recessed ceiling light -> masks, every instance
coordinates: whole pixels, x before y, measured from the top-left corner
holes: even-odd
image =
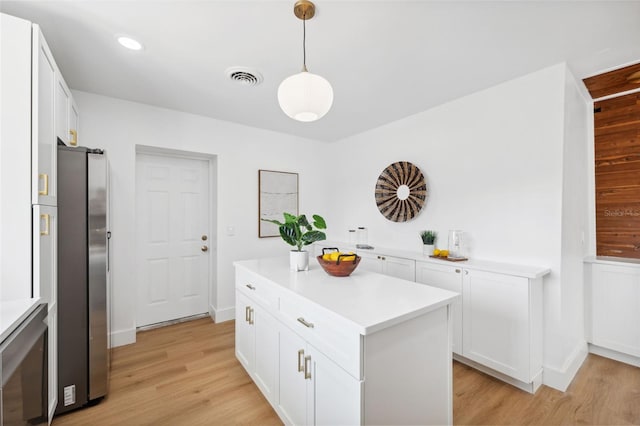
[[[123,46],[129,49],[134,50],[141,50],[143,49],[143,45],[141,43],[134,39],[126,36],[117,36],[117,41]]]

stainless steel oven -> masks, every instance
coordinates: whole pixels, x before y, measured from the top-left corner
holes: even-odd
[[[26,318],[0,345],[0,425],[5,426],[47,424],[48,419],[47,406],[48,395],[47,318],[47,304],[40,304],[37,309]]]

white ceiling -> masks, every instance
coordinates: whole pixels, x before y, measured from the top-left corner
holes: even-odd
[[[294,0],[226,1],[205,0],[71,1],[0,1],[1,11],[39,23],[70,88],[135,101],[324,141],[334,141],[407,116],[565,60],[579,79],[617,66],[640,61],[640,1],[362,1],[316,0],[317,16],[307,23],[307,65],[310,71],[328,78],[334,89],[334,105],[327,115],[315,123],[298,123],[284,115],[277,104],[277,87],[285,77],[300,71],[302,60],[302,22],[292,14]],[[224,70],[235,65],[254,67],[262,73],[265,82],[255,87],[241,86],[228,80]],[[117,34],[132,35],[146,46],[142,52],[127,51],[114,42]]]

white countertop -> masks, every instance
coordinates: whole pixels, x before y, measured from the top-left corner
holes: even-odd
[[[584,259],[584,263],[590,263],[607,264],[621,266],[640,267],[640,259],[623,258],[606,256],[589,256]]]
[[[2,342],[23,320],[27,318],[30,313],[34,310],[39,303],[39,298],[31,298],[27,299],[21,299],[10,301],[0,301],[0,342]]]
[[[337,247],[344,251],[352,251],[360,253],[364,253],[368,252],[372,253],[398,257],[429,263],[452,266],[457,266],[468,269],[485,271],[534,279],[539,278],[551,272],[551,268],[536,266],[504,263],[484,260],[472,259],[454,262],[435,258],[431,258],[419,252],[387,248],[374,246],[374,249],[357,249],[355,245],[344,242],[332,241],[321,241],[314,244],[320,247]]]
[[[309,271],[295,272],[289,271],[289,258],[273,258],[239,261],[234,262],[234,266],[244,268],[264,278],[286,290],[301,296],[319,306],[339,315],[352,323],[362,335],[369,334],[422,315],[451,303],[461,296],[457,293],[372,272],[357,269],[348,277],[334,277],[327,274],[317,262],[316,258],[310,257]]]

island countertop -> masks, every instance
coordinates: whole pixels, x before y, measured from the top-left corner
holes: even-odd
[[[328,275],[314,259],[310,259],[308,271],[294,272],[289,270],[289,258],[266,258],[253,260],[235,261],[234,265],[258,275],[284,290],[303,297],[322,308],[339,315],[353,324],[360,334],[365,335],[373,333],[435,310],[453,302],[461,296],[457,293],[393,277],[357,269],[348,277],[335,277]]]

